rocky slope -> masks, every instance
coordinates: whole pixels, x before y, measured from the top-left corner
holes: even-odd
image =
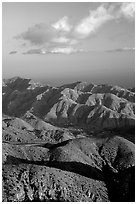
[[[124,89],[117,86],[103,85],[96,85],[91,83],[81,82],[77,82],[57,87],[53,87],[39,83],[36,83],[30,79],[24,79],[17,77],[3,81],[3,107],[2,128],[3,150],[3,202],[19,202],[64,201],[68,202],[79,201],[99,202],[116,201],[131,202],[135,200],[135,147],[134,143],[135,139],[135,93],[130,90]]]
[[[65,141],[61,143],[54,144],[48,147],[44,144],[32,144],[28,145],[24,144],[18,145],[15,143],[3,143],[3,153],[5,157],[3,167],[3,201],[48,201],[126,201],[134,201],[134,158],[135,156],[133,143],[119,137],[111,137],[107,136],[103,139],[89,138],[82,138]]]

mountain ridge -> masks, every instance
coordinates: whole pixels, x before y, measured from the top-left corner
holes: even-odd
[[[101,128],[113,128],[111,127],[117,128],[127,126],[134,126],[135,114],[135,93],[117,86],[103,85],[95,85],[91,83],[84,82],[80,82],[80,81],[70,84],[63,85],[59,87],[52,87],[48,85],[43,85],[34,82],[30,79],[23,79],[16,77],[18,78],[13,78],[6,81],[3,87],[3,112],[6,114],[15,116],[20,117],[24,115],[28,111],[39,117],[45,121],[53,123],[57,125],[66,125],[72,124],[76,125],[79,124],[92,129],[97,118],[99,117],[100,123],[96,124],[96,127]],[[112,121],[112,124],[107,122],[108,120]],[[84,120],[79,118],[85,118],[85,121],[81,121]],[[93,118],[95,119],[93,122]],[[115,120],[112,119],[115,118]]]

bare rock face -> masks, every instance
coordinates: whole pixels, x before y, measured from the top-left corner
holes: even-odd
[[[70,84],[66,84],[59,87],[53,87],[32,81],[31,79],[24,79],[16,77],[8,80],[3,80],[3,116],[2,120],[3,160],[3,201],[6,202],[66,202],[107,202],[111,201],[120,202],[130,202],[135,201],[135,147],[134,143],[135,139],[134,131],[135,125],[135,93],[130,89],[124,89],[117,86],[103,85],[97,85],[85,82],[77,82]]]

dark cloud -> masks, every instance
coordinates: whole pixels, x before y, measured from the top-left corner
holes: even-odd
[[[16,51],[13,51],[9,52],[9,54],[16,54],[18,52]]]
[[[20,39],[27,40],[32,44],[37,45],[42,45],[49,42],[52,39],[56,36],[54,28],[51,27],[43,23],[39,23],[41,24],[37,24],[32,27],[28,28],[28,30],[15,37],[16,39]]]

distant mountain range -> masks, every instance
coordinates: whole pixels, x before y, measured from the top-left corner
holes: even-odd
[[[126,128],[134,127],[135,123],[135,93],[130,90],[122,88],[117,86],[113,86],[105,84],[97,85],[91,83],[81,82],[77,82],[60,86],[61,87],[54,87],[47,85],[43,85],[40,83],[36,83],[30,79],[25,79],[17,77],[11,79],[3,80],[3,113],[12,116],[21,117],[25,117],[26,111],[38,117],[47,122],[61,126],[79,126],[90,130],[107,128],[108,129],[122,128]]]

